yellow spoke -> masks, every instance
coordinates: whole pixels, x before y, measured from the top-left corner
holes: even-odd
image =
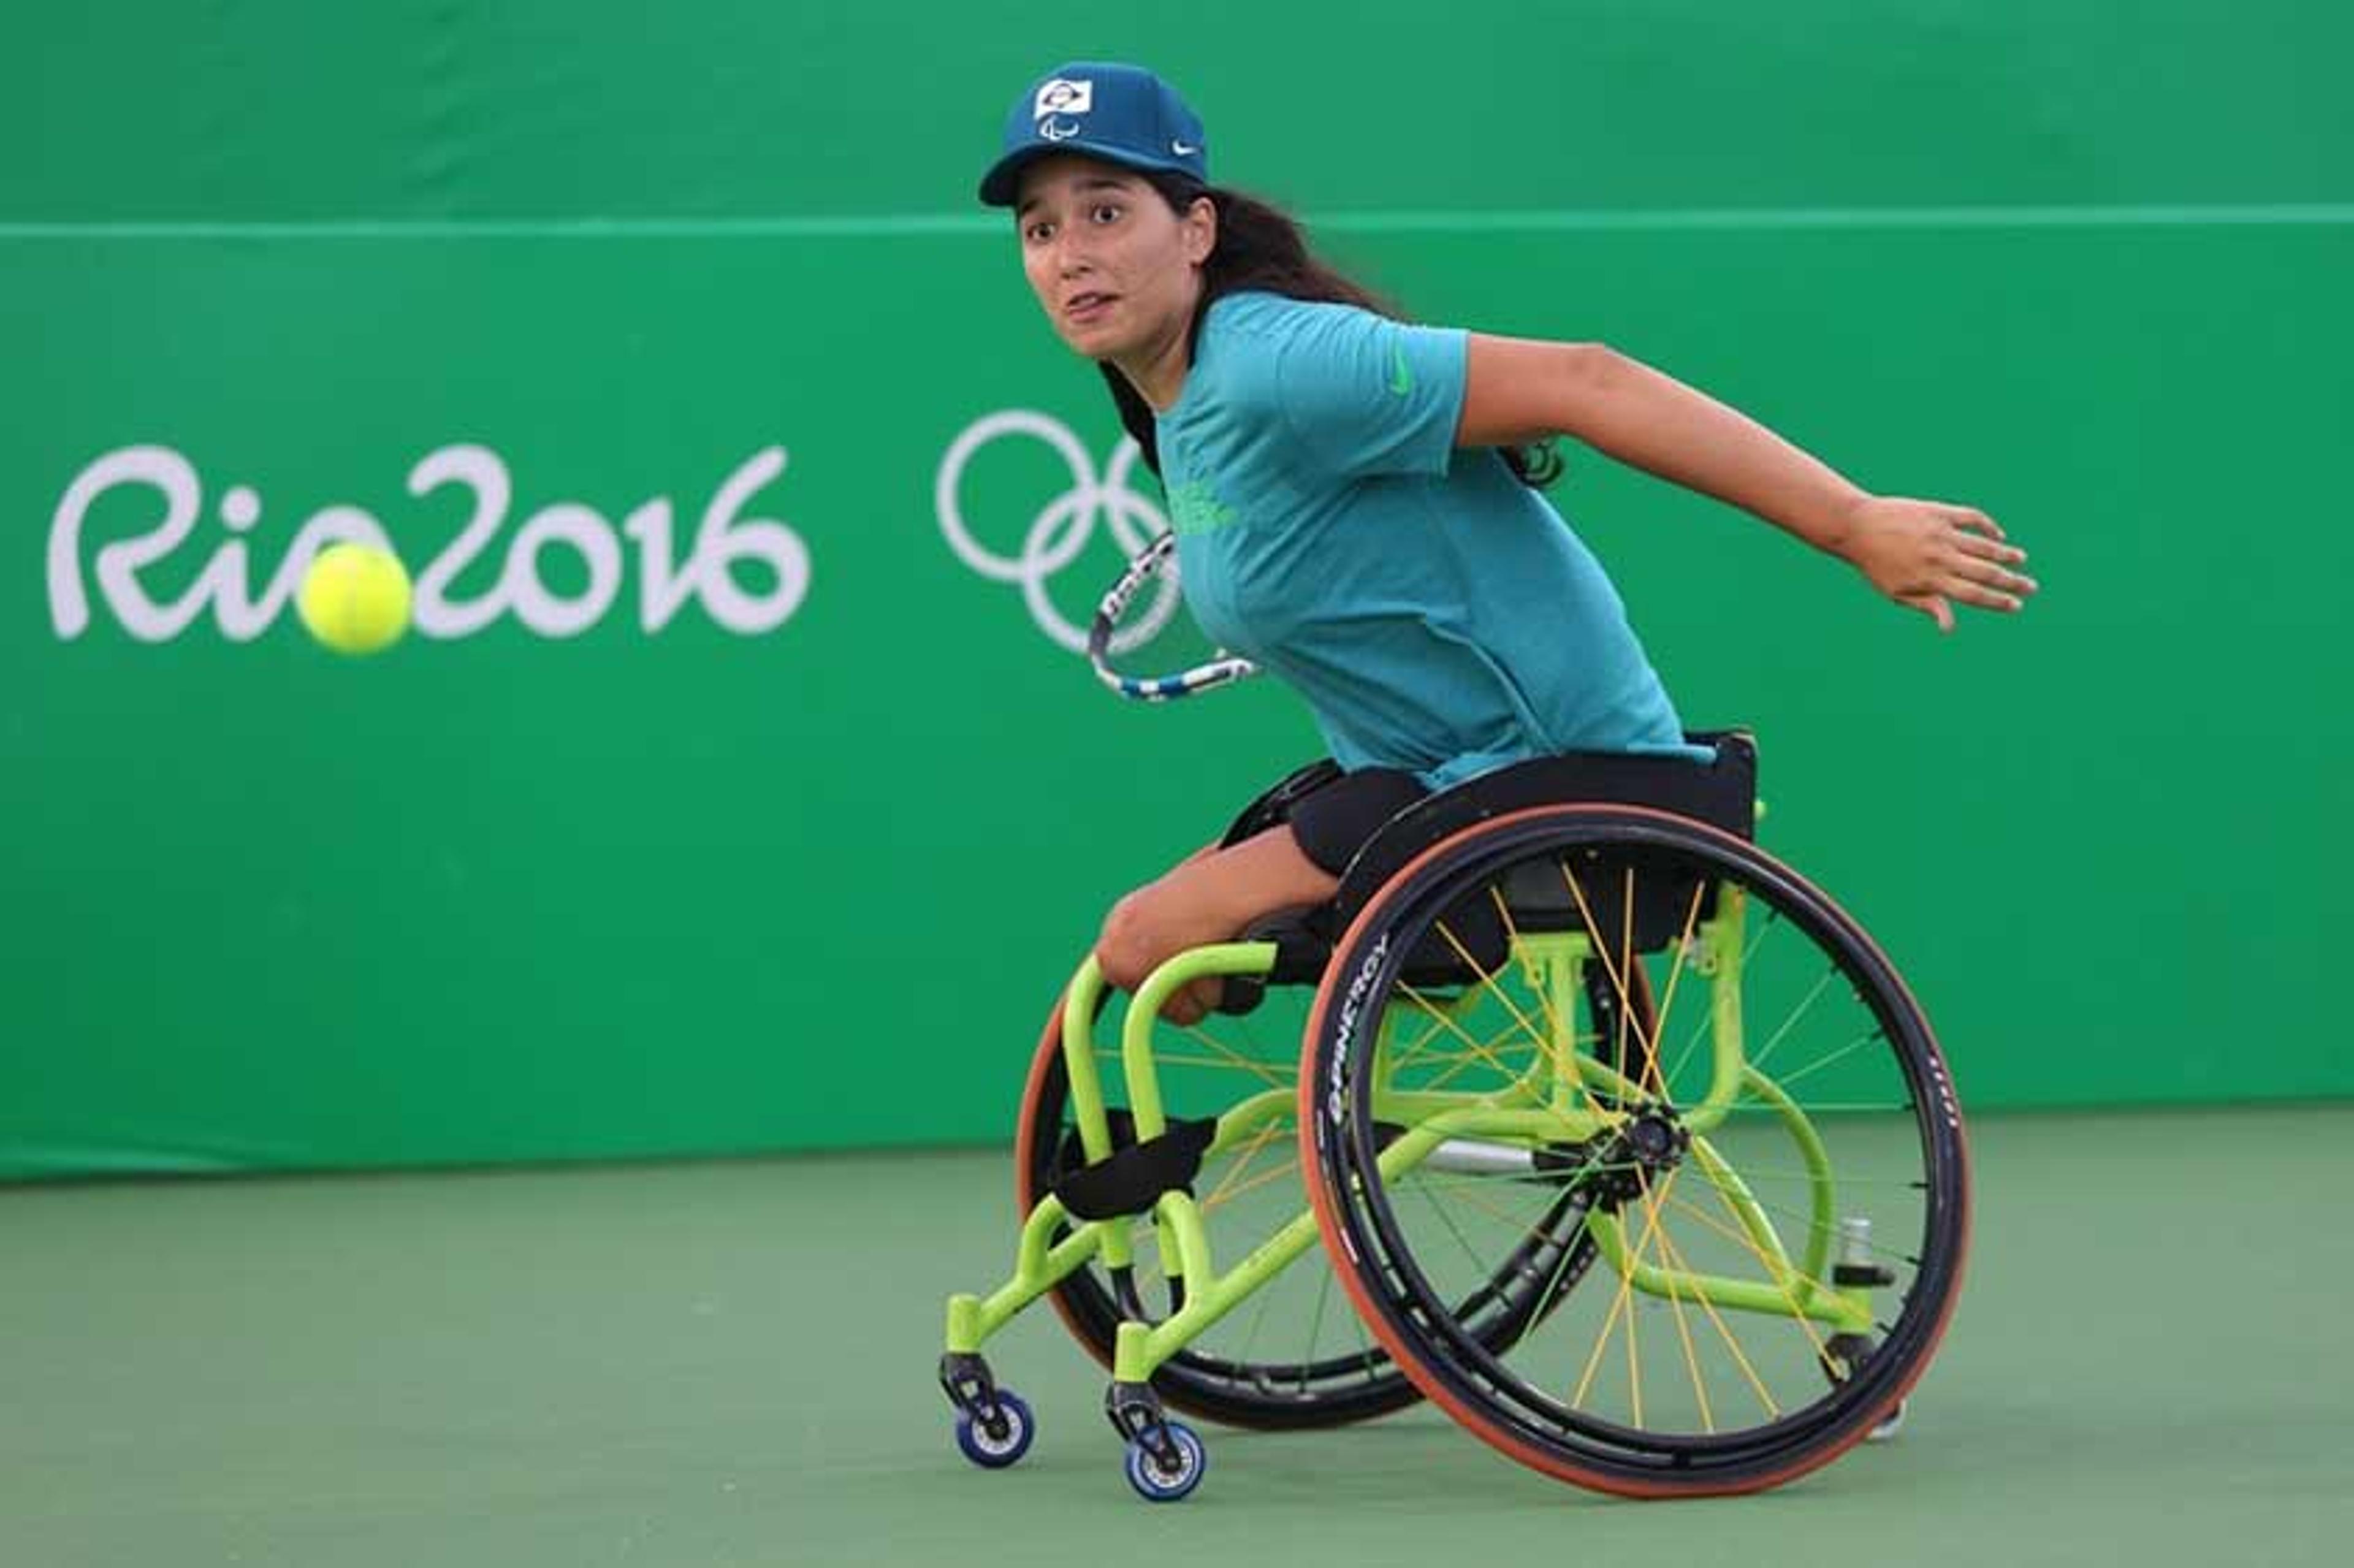
[[[1652,1033],[1655,1043],[1667,1037],[1667,1020],[1670,1015],[1706,886],[1705,883],[1696,882],[1681,933],[1678,939],[1666,989],[1653,1022]],[[1655,1089],[1659,1098],[1667,1098],[1667,1094],[1660,1053],[1655,1048],[1649,1053],[1648,1061]]]
[[[1450,1016],[1420,992],[1401,980],[1400,988],[1410,1001],[1420,1006],[1444,1024],[1447,1031],[1453,1033],[1475,1053],[1479,1054],[1509,1077],[1518,1077],[1516,1074],[1485,1044],[1475,1039]]]
[[[1751,1065],[1761,1070],[1781,1043],[1813,1007],[1829,983],[1840,973],[1835,967],[1827,971],[1782,1024],[1772,1038],[1751,1059]]]
[[[1458,1068],[1470,1061],[1485,1059],[1502,1066],[1503,1059],[1495,1054],[1513,1030],[1506,1025],[1484,1044],[1472,1040],[1470,1051],[1420,1050],[1413,1058],[1413,1065],[1452,1065]],[[1425,1038],[1435,1037],[1451,1020],[1447,1010],[1407,988],[1407,999],[1426,1008],[1433,1018],[1439,1021]],[[1409,1064],[1405,1059],[1393,1059],[1392,1071]],[[1455,1029],[1458,1036],[1469,1041],[1469,1034],[1458,1024]]]
[[[1444,1087],[1481,1058],[1470,1053],[1451,1054],[1433,1059],[1453,1063],[1451,1066],[1428,1082],[1419,1086],[1419,1092],[1426,1093],[1435,1092]],[[1516,1080],[1522,1074],[1500,1057],[1491,1053],[1485,1057],[1508,1076]],[[1508,1030],[1500,1033],[1490,1044],[1500,1048]]]
[[[1730,1225],[1689,1201],[1675,1205],[1692,1219],[1717,1234],[1735,1243],[1764,1266],[1769,1277],[1775,1273],[1776,1267],[1761,1247],[1740,1224],[1737,1213]],[[1704,1181],[1723,1197],[1723,1190]]]
[[[1625,1031],[1631,1024],[1632,1004],[1627,975],[1620,967],[1612,963],[1606,945],[1597,945],[1597,952],[1619,1001],[1620,1021],[1620,1062],[1624,1061]],[[1565,860],[1556,863],[1576,903],[1586,929],[1599,935],[1598,927],[1580,883]],[[1639,1027],[1636,1025],[1638,1040],[1655,1052],[1655,1041],[1645,1039]]]
[[[1202,1201],[1201,1206],[1205,1213],[1217,1205],[1280,1129],[1281,1123],[1271,1121],[1249,1142],[1214,1190]]]
[[[1630,1291],[1631,1271],[1624,1277],[1601,1329],[1599,1336],[1571,1402],[1573,1407],[1583,1407],[1589,1388],[1604,1352],[1606,1349],[1619,1313],[1627,1307]]]
[[[1635,1386],[1635,1396],[1639,1410],[1639,1377],[1634,1371],[1634,1316],[1631,1302],[1634,1276],[1640,1264],[1642,1243],[1649,1240],[1648,1234],[1629,1249],[1626,1266],[1621,1271],[1620,1286],[1572,1403],[1574,1406],[1582,1406],[1613,1328],[1623,1309],[1627,1316],[1629,1340],[1630,1381]],[[1620,1225],[1622,1245],[1631,1232],[1622,1218]],[[1651,1218],[1656,1224],[1657,1213],[1654,1209]]]
[[[1298,1158],[1294,1157],[1235,1187],[1219,1201],[1223,1203],[1229,1203],[1254,1190],[1262,1187],[1290,1174],[1299,1169]]]
[[[1646,1215],[1644,1231],[1629,1255],[1628,1280],[1641,1267],[1643,1252],[1658,1227],[1660,1202],[1671,1188],[1680,1171],[1670,1171],[1659,1192],[1654,1194],[1648,1179],[1639,1178]],[[1634,1424],[1638,1430],[1644,1425],[1639,1363],[1637,1343],[1637,1311],[1630,1302],[1628,1317],[1628,1337],[1630,1393]]]
[[[1712,1180],[1706,1183],[1734,1219],[1734,1226],[1728,1229],[1702,1211],[1689,1203],[1679,1205],[1696,1219],[1742,1245],[1755,1257],[1763,1270],[1789,1307],[1791,1315],[1820,1356],[1828,1357],[1824,1342],[1810,1319],[1800,1308],[1790,1281],[1797,1278],[1811,1286],[1818,1293],[1829,1295],[1829,1287],[1807,1277],[1786,1260],[1776,1263],[1740,1224],[1740,1217],[1724,1190]]]
[[[1842,1192],[1861,1188],[1901,1189],[1914,1192],[1923,1190],[1923,1179],[1914,1176],[1863,1172],[1851,1173],[1842,1168],[1838,1174],[1838,1185]],[[1785,1182],[1810,1182],[1820,1173],[1802,1167],[1781,1167],[1755,1163],[1744,1159],[1737,1167],[1744,1181],[1754,1178],[1774,1178]],[[1758,1199],[1759,1206],[1768,1212],[1797,1215],[1785,1205]]]
[[[1779,1078],[1776,1082],[1787,1091],[1788,1086],[1872,1044],[1880,1035],[1876,1022],[1873,1029],[1836,1051]]]
[[[1457,1069],[1469,1063],[1487,1061],[1501,1063],[1504,1059],[1498,1054],[1504,1044],[1504,1037],[1500,1034],[1495,1038],[1486,1042],[1477,1050],[1428,1053],[1416,1065]]]
[[[1466,966],[1479,978],[1483,987],[1493,993],[1530,1038],[1539,1043],[1540,1048],[1549,1036],[1540,1033],[1496,980],[1496,975],[1506,971],[1502,966],[1493,975],[1481,968],[1450,929],[1446,921],[1437,922],[1437,929]]]
[[[1636,969],[1636,957],[1632,945],[1635,902],[1635,876],[1633,864],[1629,863],[1624,869],[1622,895],[1622,938],[1619,958],[1619,971],[1627,978],[1630,992]],[[1631,1003],[1621,1011],[1618,1064],[1622,1073],[1626,1062],[1625,1033],[1629,1024]],[[1645,1054],[1647,1062],[1656,1062],[1657,1050],[1648,1042]],[[1648,1091],[1649,1086],[1641,1074],[1636,1079],[1638,1093]],[[1658,1018],[1652,1020],[1652,1034],[1655,1042],[1658,1031]]]
[[[1433,1022],[1419,1037],[1393,1057],[1391,1065],[1393,1072],[1425,1059],[1429,1045],[1442,1032],[1440,1022]],[[1452,1057],[1442,1057],[1441,1060],[1452,1060]]]
[[[1664,1245],[1666,1234],[1660,1227],[1661,1213],[1681,1172],[1681,1167],[1670,1171],[1655,1192],[1648,1180],[1641,1181],[1646,1217],[1643,1231],[1630,1253],[1627,1279],[1629,1284],[1642,1264],[1643,1254],[1656,1234]],[[1629,1373],[1635,1426],[1640,1428],[1643,1423],[1639,1367],[1636,1348],[1636,1316],[1631,1305],[1628,1316]],[[1670,1283],[1670,1302],[1674,1305],[1674,1288]],[[1661,1256],[1664,1263],[1665,1252],[1663,1244]],[[1622,1224],[1622,1237],[1627,1232]]]
[[[1520,935],[1502,895],[1500,884],[1490,883],[1489,891],[1504,926],[1508,945],[1508,952],[1518,947]],[[1549,1044],[1560,1032],[1560,1021],[1551,1005],[1550,987],[1536,985],[1535,990],[1540,1011],[1546,1027],[1544,1039]]]
[[[1638,1313],[1635,1305],[1630,1303],[1627,1317],[1627,1337],[1630,1394],[1634,1425],[1639,1430],[1643,1425],[1641,1385],[1637,1331]]]
[[[1533,1298],[1543,1310],[1543,1304],[1556,1299],[1555,1293],[1561,1289],[1564,1277],[1579,1256],[1579,1248],[1596,1246],[1590,1227],[1593,1212],[1590,1202],[1578,1205],[1576,1221],[1565,1236],[1547,1235],[1547,1241],[1558,1241],[1561,1255],[1545,1279],[1543,1292]]]
[[[1522,1239],[1537,1234],[1537,1225],[1495,1204],[1477,1189],[1494,1183],[1492,1178],[1467,1177],[1462,1183],[1440,1185],[1418,1181],[1416,1187],[1436,1204],[1436,1193],[1444,1191],[1453,1197],[1461,1199],[1489,1217],[1521,1233]],[[1522,1191],[1530,1190],[1527,1183],[1522,1182]],[[1506,1184],[1512,1184],[1514,1179],[1505,1178]]]
[[[1558,1173],[1480,1174],[1458,1172],[1433,1173],[1418,1167],[1414,1173],[1419,1184],[1427,1191],[1458,1190],[1466,1185],[1507,1186],[1552,1194],[1559,1191],[1565,1178]],[[1566,1175],[1571,1182],[1593,1175],[1636,1169],[1632,1163],[1603,1163],[1590,1160]]]
[[[1715,1428],[1692,1340],[1681,1301],[1681,1287],[1671,1280],[1667,1294],[1701,1409],[1704,1431],[1713,1433]],[[1645,1196],[1651,1229],[1657,1233],[1660,1247],[1660,1261],[1664,1266],[1671,1263],[1671,1242],[1668,1231],[1659,1225],[1659,1214],[1682,1171],[1681,1167],[1670,1171],[1655,1196],[1646,1189]],[[1638,1426],[1641,1421],[1639,1404],[1636,1414]]]
[[[1292,1087],[1297,1082],[1297,1065],[1287,1070],[1228,1052],[1225,1055],[1207,1057],[1169,1054],[1156,1050],[1151,1057],[1155,1066],[1183,1065],[1219,1068],[1240,1067],[1274,1088]],[[1123,1059],[1119,1050],[1099,1050],[1096,1054],[1100,1060],[1116,1063]]]
[[[1776,1419],[1782,1414],[1777,1404],[1753,1366],[1735,1336],[1705,1293],[1695,1291],[1696,1298],[1702,1309],[1714,1324],[1766,1411],[1769,1419]],[[1668,1233],[1662,1232],[1661,1237],[1663,1252],[1675,1270],[1688,1276],[1697,1276]],[[1704,1414],[1707,1401],[1702,1396]]]
[[[1670,1077],[1680,1078],[1685,1065],[1713,1022],[1712,1013],[1703,1013],[1701,1022],[1696,1026],[1670,1070]],[[1744,976],[1748,974],[1756,952],[1767,933],[1780,923],[1769,908],[1766,919],[1758,922],[1758,928],[1743,951],[1740,972]]]
[[[1769,1216],[1778,1216],[1811,1229],[1816,1224],[1811,1213],[1799,1212],[1787,1202],[1776,1202],[1759,1198],[1752,1193],[1749,1200]],[[1904,1244],[1890,1245],[1875,1242],[1870,1245],[1872,1255],[1884,1260],[1891,1260],[1918,1269],[1920,1261],[1906,1251]],[[1829,1288],[1797,1271],[1791,1270],[1795,1277],[1819,1288]],[[1743,1166],[1743,1171],[1748,1171],[1753,1168]],[[1888,1184],[1889,1179],[1883,1179],[1883,1184]]]
[[[1259,1075],[1273,1086],[1280,1086],[1284,1081],[1278,1069],[1268,1064],[1246,1054],[1209,1033],[1198,1025],[1182,1026],[1184,1033],[1230,1061],[1233,1065]],[[1296,1079],[1296,1063],[1292,1070]]]

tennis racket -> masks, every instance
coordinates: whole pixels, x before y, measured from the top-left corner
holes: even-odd
[[[1087,652],[1099,679],[1119,696],[1156,704],[1189,696],[1258,673],[1257,663],[1211,644],[1179,610],[1175,535],[1165,531],[1150,541],[1134,557],[1100,602],[1090,626]],[[1169,673],[1148,674],[1134,667],[1148,652],[1153,668]]]

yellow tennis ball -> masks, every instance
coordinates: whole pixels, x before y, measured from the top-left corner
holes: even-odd
[[[304,576],[297,594],[297,609],[303,625],[318,641],[340,652],[355,655],[373,653],[389,646],[404,633],[409,617],[411,588],[408,576],[398,558],[387,550],[359,543],[339,542],[321,551]]]

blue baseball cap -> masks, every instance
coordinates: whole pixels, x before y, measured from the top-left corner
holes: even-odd
[[[1183,173],[1206,185],[1205,137],[1201,121],[1169,85],[1143,68],[1115,62],[1068,62],[1035,80],[1013,105],[1006,121],[1001,154],[978,187],[981,203],[1006,207],[1015,204],[1021,170],[1035,159],[1059,152],[1077,154],[1138,170]]]

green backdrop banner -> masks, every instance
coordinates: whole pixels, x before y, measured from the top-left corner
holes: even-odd
[[[929,1],[907,9],[691,5],[656,29],[637,6],[391,4],[334,18],[286,3],[37,15],[0,78],[0,339],[14,387],[0,436],[0,844],[9,914],[0,953],[0,1174],[301,1167],[726,1151],[1003,1137],[1040,1017],[1111,897],[1208,836],[1261,784],[1316,749],[1303,713],[1268,683],[1150,712],[1106,697],[1066,644],[1160,497],[1113,470],[1118,429],[1096,377],[1037,319],[1005,224],[967,205],[1009,94],[1058,57],[1151,59],[1204,111],[1220,177],[1299,203],[1331,252],[1429,321],[1609,342],[1744,406],[1873,486],[1982,503],[2030,546],[2046,594],[2017,622],[1974,620],[1949,640],[1767,527],[1578,452],[1556,498],[1608,562],[1689,722],[1759,731],[1771,847],[1822,882],[1879,935],[1936,1018],[1974,1107],[2346,1095],[2354,1067],[2319,1022],[2354,747],[2332,709],[2354,676],[2336,589],[2354,565],[2337,467],[2354,401],[2354,114],[2327,69],[2354,41],[2342,9],[2070,4],[2005,20],[1932,0],[1828,5],[1744,19],[1709,5],[1488,5],[1474,36],[1385,0],[1347,25],[1251,7],[1114,5],[1074,34]],[[376,661],[339,661],[303,638],[287,599],[307,555],[331,537],[382,537],[419,576],[416,634]]]

